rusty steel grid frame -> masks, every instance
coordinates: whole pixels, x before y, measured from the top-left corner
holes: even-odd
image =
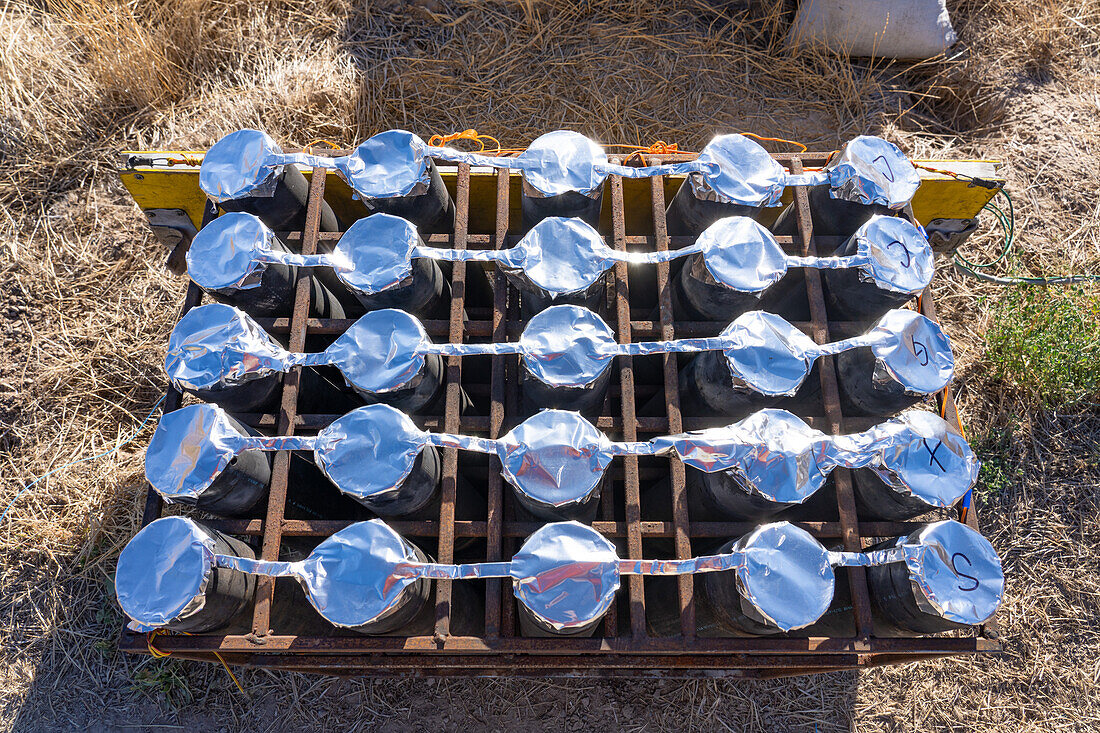
[[[693,578],[678,577],[679,636],[648,635],[643,578],[629,576],[594,638],[530,638],[520,635],[510,580],[484,580],[484,624],[481,636],[451,636],[450,581],[436,581],[436,622],[433,636],[281,636],[270,627],[274,582],[266,577],[258,584],[250,634],[158,635],[155,647],[175,657],[216,662],[215,652],[232,664],[342,675],[405,676],[779,677],[885,665],[949,655],[1000,651],[995,620],[969,631],[922,637],[875,637],[865,568],[848,568],[856,633],[853,637],[696,637]],[[641,513],[639,458],[626,456],[608,469],[622,489],[604,490],[595,529],[623,544],[630,558],[643,558],[643,539],[671,540],[675,558],[691,558],[693,539],[708,547],[751,530],[753,522],[694,521],[689,515],[683,463],[671,457],[667,474],[672,495],[672,521],[649,521]],[[484,520],[456,521],[457,450],[444,449],[439,520],[388,521],[397,531],[415,540],[436,539],[435,554],[440,562],[453,562],[456,537],[484,539],[484,561],[506,559],[540,523],[515,520],[515,507],[495,456],[489,459]],[[413,419],[424,428],[498,437],[519,418],[518,361],[514,356],[492,355],[487,387],[489,407],[485,415],[461,415],[462,358],[447,358],[442,412]],[[466,310],[467,273],[477,263],[454,262],[451,278],[452,299],[448,321],[428,320],[424,325],[433,339],[453,342],[516,339],[522,329],[516,296],[499,270],[491,275],[491,308]],[[637,434],[673,433],[702,426],[680,414],[676,355],[659,356],[667,415],[639,417],[632,357],[617,360],[618,383],[595,422],[597,427],[621,440],[637,440]],[[286,519],[290,454],[275,453],[266,518],[207,520],[217,530],[260,540],[259,557],[278,560],[283,537],[323,537],[349,525],[350,521]],[[621,340],[686,337],[714,332],[715,325],[674,320],[667,262],[656,266],[658,320],[638,320],[632,312],[626,263],[617,263],[610,279],[608,319]],[[846,550],[860,550],[877,538],[909,534],[920,522],[859,522],[849,470],[837,467],[835,477],[839,521],[795,522],[827,542],[840,542]],[[496,170],[496,224],[491,235],[468,232],[471,169],[458,165],[454,233],[430,236],[430,245],[506,249],[519,239],[509,233],[509,171]],[[604,193],[610,196],[610,246],[664,250],[693,240],[666,235],[664,179],[649,180],[653,235],[628,236],[624,203],[622,178],[610,176]],[[285,375],[278,414],[236,414],[245,423],[277,435],[318,431],[338,416],[298,413],[299,367]],[[303,351],[307,334],[341,334],[353,321],[309,318],[309,279],[300,274],[291,318],[258,319],[272,333],[288,335],[291,351]],[[822,414],[806,417],[815,427],[831,433],[864,429],[876,420],[845,417],[841,411],[833,356],[821,357]],[[851,333],[859,324],[828,322],[818,269],[805,270],[811,320],[795,324],[820,343]],[[305,231],[286,234],[306,254],[316,253],[319,241],[340,235],[318,231],[326,177],[318,168],[311,177]],[[795,189],[798,236],[776,238],[787,251],[805,255],[816,253],[806,187]],[[775,154],[792,173],[826,163],[827,153]],[[149,638],[123,629],[120,650],[148,654]],[[163,500],[149,487],[141,526],[162,515]],[[957,419],[950,387],[938,399],[948,421]],[[204,294],[191,282],[182,312],[199,304]],[[691,155],[646,156],[645,165],[691,159]],[[927,291],[917,302],[922,313],[935,320],[935,308]],[[182,394],[170,386],[164,411],[180,407]],[[977,513],[971,509],[965,521],[977,530]]]

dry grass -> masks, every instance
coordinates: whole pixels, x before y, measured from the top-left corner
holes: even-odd
[[[1015,274],[1100,270],[1097,53],[1100,2],[1096,0],[962,0],[951,5],[963,42],[950,58],[913,65],[841,60],[817,52],[784,50],[785,2],[772,0],[743,13],[737,3],[422,0],[360,4],[178,0],[147,2],[43,0],[0,4],[0,342],[0,504],[49,467],[111,446],[146,412],[164,385],[159,363],[183,285],[160,268],[161,252],[113,175],[113,155],[124,147],[203,147],[239,125],[261,126],[291,145],[320,136],[347,144],[388,126],[404,126],[423,135],[473,127],[516,145],[557,126],[575,128],[609,142],[647,143],[659,138],[694,149],[716,132],[750,130],[799,139],[823,149],[862,131],[885,134],[916,155],[1001,157],[1018,205],[1018,253],[1009,266]],[[984,367],[982,333],[1002,292],[943,268],[935,288],[960,358],[961,401],[971,432],[990,458],[980,502],[987,526],[1009,569],[1010,596],[1002,618],[1009,653],[997,659],[945,662],[773,683],[668,682],[344,681],[260,672],[243,673],[253,703],[241,702],[217,667],[123,657],[111,649],[121,620],[108,585],[117,551],[132,532],[142,494],[140,440],[116,455],[50,478],[19,503],[0,530],[0,719],[17,730],[83,729],[134,724],[283,728],[512,728],[559,730],[628,728],[765,730],[916,729],[1091,730],[1098,726],[1100,531],[1094,487],[1100,475],[1100,420],[1093,414],[1044,413],[1002,389]],[[997,246],[989,235],[968,247],[979,259]]]

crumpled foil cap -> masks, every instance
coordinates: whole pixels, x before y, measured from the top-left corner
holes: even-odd
[[[921,292],[930,282],[934,272],[934,258],[932,250],[924,236],[912,223],[900,217],[875,215],[854,233],[858,243],[858,253],[867,256],[871,264],[861,266],[861,277],[874,283],[880,288],[898,293],[915,294]]]
[[[195,283],[206,290],[244,290],[257,287],[267,265],[256,258],[257,253],[269,247],[276,235],[253,214],[232,212],[216,218],[197,233],[186,255],[188,274]]]
[[[512,559],[511,574],[515,579],[514,592],[518,600],[536,617],[556,630],[565,631],[583,627],[603,615],[610,606],[620,585],[617,554],[612,543],[592,528],[575,521],[546,524],[530,536]]]
[[[825,434],[808,426],[802,419],[787,411],[778,409],[763,409],[732,425],[658,438],[653,441],[659,452],[669,449],[674,450],[684,464],[706,472],[727,471],[749,492],[771,501],[782,503],[801,503],[824,484],[832,465],[824,461],[828,445]]]
[[[780,280],[787,271],[787,264],[784,252],[770,232],[751,218],[739,216],[720,219],[706,229],[697,239],[697,245],[701,247],[705,267],[716,282],[738,291],[752,293],[759,293]]]
[[[508,269],[520,271],[535,285],[554,296],[582,291],[594,284],[615,261],[609,254],[609,249],[600,234],[590,225],[578,218],[548,217],[537,223],[499,262]]]
[[[260,190],[281,168],[276,157],[283,152],[272,138],[262,131],[251,129],[241,129],[222,138],[207,151],[200,166],[199,177],[199,187],[213,200],[220,202],[236,199],[251,195],[263,195],[266,191]]]
[[[537,191],[547,197],[563,194],[572,191],[587,194],[600,187],[606,175],[598,168],[607,164],[606,154],[598,144],[581,134],[565,130],[558,130],[538,136],[518,158],[525,182]]]
[[[895,309],[888,312],[877,324],[873,331],[890,335],[871,347],[879,365],[910,394],[930,394],[938,391],[949,383],[953,375],[954,361],[948,337],[938,325],[922,315],[908,309]]]
[[[542,410],[519,425],[500,440],[507,448],[502,464],[502,474],[517,490],[534,501],[557,507],[575,504],[585,500],[596,488],[613,456],[608,438],[577,412],[558,410]]]
[[[808,532],[787,522],[778,522],[762,526],[739,540],[733,549],[744,551],[744,564],[737,569],[739,586],[745,599],[762,616],[783,631],[789,631],[811,625],[823,615],[833,600],[835,578],[827,550]]]
[[[983,623],[993,616],[1003,600],[1004,576],[1000,560],[990,542],[979,533],[957,521],[947,520],[930,524],[907,538],[899,538],[899,544],[911,545],[915,543],[920,547],[907,547],[905,560],[917,604],[924,611],[958,623],[973,625]]]
[[[194,522],[184,517],[174,516],[156,519],[133,537],[120,554],[115,575],[115,588],[119,604],[138,629],[144,631],[160,628],[201,610],[205,602],[205,591],[214,566],[214,540]]]
[[[367,295],[375,294],[396,286],[412,274],[411,259],[415,249],[422,242],[415,226],[403,218],[383,213],[377,213],[355,221],[340,238],[335,247],[335,258],[347,264],[338,267],[340,278],[346,284]]]
[[[401,563],[419,561],[412,547],[381,520],[375,519],[354,524],[332,535],[320,544],[302,564],[301,576],[305,582],[308,599],[321,616],[336,626],[352,628],[382,619],[391,614],[400,604],[403,591],[417,579],[399,576],[394,569]]]
[[[324,352],[339,367],[346,380],[351,386],[367,392],[382,393],[393,391],[407,385],[422,369],[425,357],[417,352],[417,348],[430,340],[420,321],[406,312],[395,309],[383,309],[369,312],[360,318]]]
[[[241,384],[282,370],[284,362],[289,353],[276,342],[254,321],[240,310],[220,303],[213,303],[192,308],[179,321],[170,335],[165,362],[165,369],[169,378],[177,387],[197,390],[212,389]]]
[[[425,443],[423,434],[404,413],[388,405],[376,404],[358,408],[334,421],[322,431],[315,452],[317,465],[342,493],[358,498],[375,498],[396,492],[408,476]]]
[[[152,487],[169,503],[177,502],[191,504],[205,492],[236,455],[236,444],[240,434],[220,407],[210,404],[193,404],[165,414],[159,422],[145,454],[145,476]]]
[[[920,185],[920,178],[915,167],[897,146],[881,138],[870,136],[859,136],[848,142],[826,166],[831,187],[830,195],[834,198],[865,204],[880,204],[896,210],[904,207],[912,198]]]
[[[596,380],[613,357],[616,342],[614,332],[598,315],[583,307],[568,305],[559,305],[545,309],[530,319],[521,336],[520,344],[535,353],[525,353],[522,358],[525,366],[531,374],[541,381],[552,386],[575,387],[587,386]]]
[[[731,346],[724,351],[730,370],[734,377],[748,384],[756,391],[766,395],[794,395],[810,371],[816,346],[813,340],[778,315],[762,311],[750,311],[741,315],[720,334],[730,339]]]
[[[427,145],[420,137],[408,131],[397,129],[376,134],[360,144],[349,157],[338,159],[336,165],[351,187],[363,198],[391,198],[422,192],[417,187],[426,187],[430,178],[428,168]]]
[[[932,507],[951,507],[976,483],[980,468],[980,462],[965,439],[940,417],[932,413],[915,410],[904,413],[894,420],[872,428],[871,433],[881,433],[883,438],[870,466],[883,481],[902,493],[914,496]]]
[[[712,174],[693,174],[688,178],[697,198],[749,206],[772,206],[777,204],[785,186],[786,170],[760,145],[739,133],[715,136],[700,152],[699,161],[718,164],[719,170]]]

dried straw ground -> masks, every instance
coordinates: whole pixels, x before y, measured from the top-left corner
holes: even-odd
[[[264,127],[289,145],[323,136],[346,144],[393,125],[427,134],[474,127],[517,145],[548,129],[571,127],[609,142],[644,143],[660,138],[691,149],[719,131],[747,130],[795,138],[824,149],[862,131],[885,135],[917,155],[1000,157],[1020,210],[1017,273],[1100,270],[1097,51],[1100,4],[1095,0],[961,0],[950,5],[963,41],[950,59],[910,65],[846,61],[782,48],[786,18],[777,9],[744,13],[737,2],[489,2],[450,0],[356,4],[191,0],[124,3],[119,0],[43,0],[0,3],[0,505],[49,467],[112,447],[145,414],[162,390],[161,353],[184,285],[161,269],[162,254],[113,174],[112,154],[125,147],[202,147],[241,125]],[[1100,474],[1100,415],[1040,412],[983,370],[983,330],[1003,290],[962,278],[945,265],[935,285],[960,356],[963,413],[974,437],[1000,435],[997,482],[979,498],[985,525],[1005,561],[1011,585],[1002,616],[1007,652],[998,658],[947,661],[762,684],[716,682],[345,681],[245,670],[246,702],[217,667],[122,656],[112,649],[121,620],[109,586],[117,552],[132,532],[143,494],[140,457],[149,433],[112,456],[57,474],[21,499],[0,529],[0,719],[17,730],[81,730],[162,725],[182,729],[522,729],[939,730],[1094,730],[1100,727],[1100,526],[1095,487]],[[995,247],[989,236],[974,249]]]

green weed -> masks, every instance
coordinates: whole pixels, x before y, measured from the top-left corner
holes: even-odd
[[[157,699],[163,699],[170,707],[177,709],[187,705],[194,699],[184,668],[179,661],[171,659],[152,659],[134,672],[132,689],[148,694]]]
[[[987,336],[988,347],[987,356],[994,377],[1007,387],[1022,394],[1041,407],[1063,407],[1098,401],[1100,397],[1100,298],[1081,289],[1063,290],[1052,288],[1026,287],[1015,290],[996,307],[993,322]]]

